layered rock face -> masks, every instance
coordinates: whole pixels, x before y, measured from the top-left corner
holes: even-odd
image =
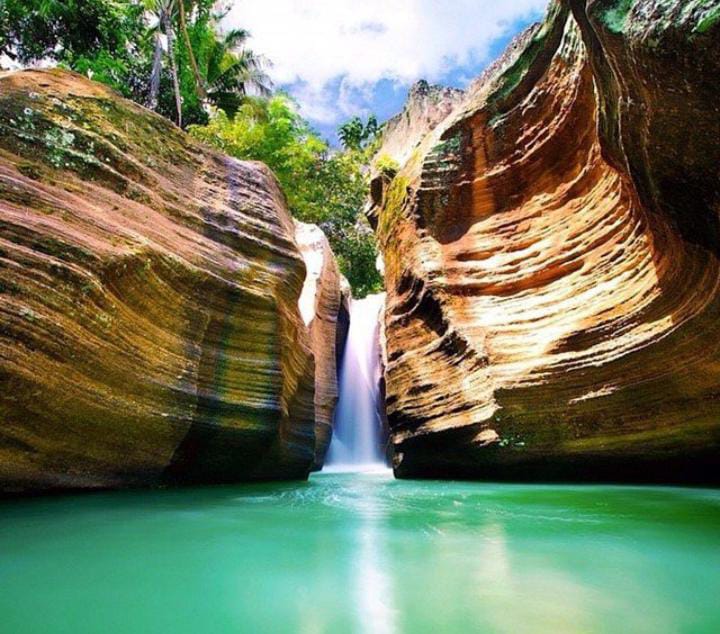
[[[464,95],[462,90],[429,84],[424,80],[420,80],[410,88],[407,100],[402,111],[387,121],[383,126],[382,143],[371,166],[371,195],[365,213],[373,229],[377,230],[379,207],[376,203],[382,198],[383,192],[395,174],[395,163],[399,166],[412,161],[417,161],[421,155],[420,145],[427,136],[452,113],[455,107],[462,102]],[[384,276],[383,263],[380,259],[377,266]],[[380,166],[383,161],[389,164],[383,170]]]
[[[295,229],[273,175],[262,164],[237,162],[198,145],[165,120],[76,75],[54,71],[0,75],[0,226],[0,490],[9,491],[306,477],[315,459],[314,365],[311,342],[297,306],[306,270],[294,238]]]
[[[330,245],[325,235],[318,226],[296,221],[296,239],[306,265],[307,273],[300,300],[300,308],[303,319],[310,331],[311,345],[315,359],[315,452],[314,469],[321,469],[331,440],[333,416],[338,399],[338,371],[348,332],[350,291],[349,285],[341,274]]]
[[[413,85],[409,91],[407,101],[402,112],[388,120],[385,124],[383,130],[382,148],[378,155],[385,155],[401,164],[407,161],[423,138],[452,113],[454,107],[462,101],[464,94],[461,90],[428,84],[425,80],[420,80]]]
[[[685,481],[720,481],[720,353],[719,310],[720,116],[717,81],[720,71],[720,4],[716,2],[576,0],[553,3],[545,22],[526,31],[424,140],[391,182],[375,194],[375,214],[386,267],[387,406],[397,475],[539,479]]]

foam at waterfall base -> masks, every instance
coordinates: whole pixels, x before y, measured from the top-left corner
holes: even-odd
[[[377,474],[392,474],[392,469],[383,463],[376,463],[356,464],[333,464],[324,466],[321,473],[354,473]]]

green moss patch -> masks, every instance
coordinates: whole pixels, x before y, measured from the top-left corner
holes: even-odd
[[[600,22],[610,31],[614,33],[622,33],[626,24],[628,15],[634,6],[635,0],[618,0],[614,3],[610,4],[601,10],[597,16]]]
[[[553,2],[543,23],[539,26],[515,61],[498,77],[497,86],[487,100],[492,116],[505,111],[511,107],[514,93],[521,91],[523,83],[540,73],[549,62],[561,41],[568,15],[568,9],[560,2]]]
[[[694,30],[696,33],[703,34],[709,31],[720,22],[720,7],[716,7],[703,17],[698,23]]]
[[[379,221],[378,232],[382,239],[386,239],[392,228],[401,216],[407,197],[409,181],[406,176],[398,175],[392,181],[385,192],[384,204]]]

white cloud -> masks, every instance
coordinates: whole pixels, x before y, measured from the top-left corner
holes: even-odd
[[[255,51],[267,55],[274,63],[270,73],[277,85],[293,85],[293,92],[307,117],[320,121],[329,122],[363,109],[377,82],[384,78],[405,86],[420,78],[437,81],[451,70],[486,63],[492,42],[507,33],[516,21],[538,15],[545,7],[548,0],[237,0],[225,22],[225,27],[246,27],[252,34],[251,46]]]

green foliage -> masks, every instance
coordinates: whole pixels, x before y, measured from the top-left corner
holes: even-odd
[[[208,123],[206,104],[225,111],[232,118],[250,92],[263,96],[270,96],[271,82],[265,71],[267,62],[263,56],[255,54],[247,45],[250,34],[243,29],[233,29],[226,33],[220,33],[219,22],[225,13],[214,12],[215,3],[204,0],[186,1],[188,20],[186,25],[187,36],[192,52],[187,47],[185,38],[176,35],[175,42],[179,87],[182,97],[184,125]],[[162,80],[158,111],[173,119],[176,108],[172,90],[170,73],[166,72]],[[200,78],[196,77],[192,64],[194,58]],[[176,28],[183,28],[179,23]]]
[[[709,9],[709,11],[699,22],[696,27],[696,32],[702,34],[708,32],[712,28],[720,24],[720,6]]]
[[[250,89],[262,96],[269,97],[271,90],[271,83],[264,69],[266,64],[264,57],[257,55],[246,46],[249,34],[246,30],[234,29],[218,38],[213,30],[205,36],[206,42],[200,64],[207,87],[207,95],[210,102],[227,113],[230,117],[234,116]]]
[[[375,159],[374,164],[375,168],[381,173],[391,178],[395,176],[401,167],[398,162],[387,154],[383,153]]]
[[[68,62],[81,57],[92,58],[99,51],[112,51],[116,57],[123,57],[128,47],[133,48],[133,35],[143,28],[143,9],[139,2],[102,0],[1,0],[0,9],[0,55],[6,55],[22,64],[44,59]]]
[[[125,97],[142,103],[145,97],[148,71],[147,66],[141,58],[130,56],[118,56],[106,50],[99,50],[94,55],[80,56],[68,62],[64,62],[60,65],[87,76],[92,79],[110,86]]]
[[[380,292],[383,287],[383,281],[377,269],[376,263],[378,254],[374,234],[367,220],[363,215],[359,215],[356,223],[340,227],[340,237],[335,236],[331,242],[341,270],[350,283],[355,298],[362,298],[369,294]],[[322,226],[325,231],[333,235],[330,231],[332,223],[323,223]]]
[[[140,36],[146,29],[143,8],[139,2],[107,0],[0,0],[0,53],[21,64],[28,64],[42,60],[54,62],[108,84],[127,97],[136,98],[142,94],[143,75],[147,74],[143,67],[144,44]]]
[[[270,82],[264,70],[265,60],[247,47],[248,32],[239,29],[220,34],[219,22],[225,13],[216,11],[216,0],[182,0],[185,20],[180,19],[180,0],[0,0],[0,53],[22,64],[50,60],[111,86],[125,96],[155,109],[168,118],[178,121],[178,96],[181,105],[183,124],[203,124],[208,122],[207,105],[212,104],[233,116],[248,93],[269,94]],[[162,33],[172,44],[170,51],[160,47]],[[199,77],[194,73],[193,60],[197,65]],[[174,78],[176,74],[177,78],[177,96]],[[152,89],[153,81],[157,87],[156,93]],[[155,57],[158,46],[161,54]]]
[[[606,3],[607,5],[600,13],[601,20],[605,23],[609,30],[615,33],[621,33],[624,27],[628,15],[632,9],[635,0],[615,0],[614,2]]]
[[[338,128],[338,135],[345,150],[360,150],[364,148],[376,138],[380,130],[376,117],[370,114],[366,123],[356,116]]]
[[[377,254],[373,233],[362,213],[367,194],[367,168],[369,153],[364,150],[349,150],[332,153],[326,143],[316,135],[298,113],[294,103],[286,96],[279,94],[268,100],[248,99],[231,119],[222,111],[217,112],[206,126],[191,126],[190,133],[236,158],[263,161],[273,169],[287,197],[290,209],[296,218],[319,225],[327,235],[341,268],[351,285],[355,296],[361,297],[382,287],[382,280],[375,266]]]

